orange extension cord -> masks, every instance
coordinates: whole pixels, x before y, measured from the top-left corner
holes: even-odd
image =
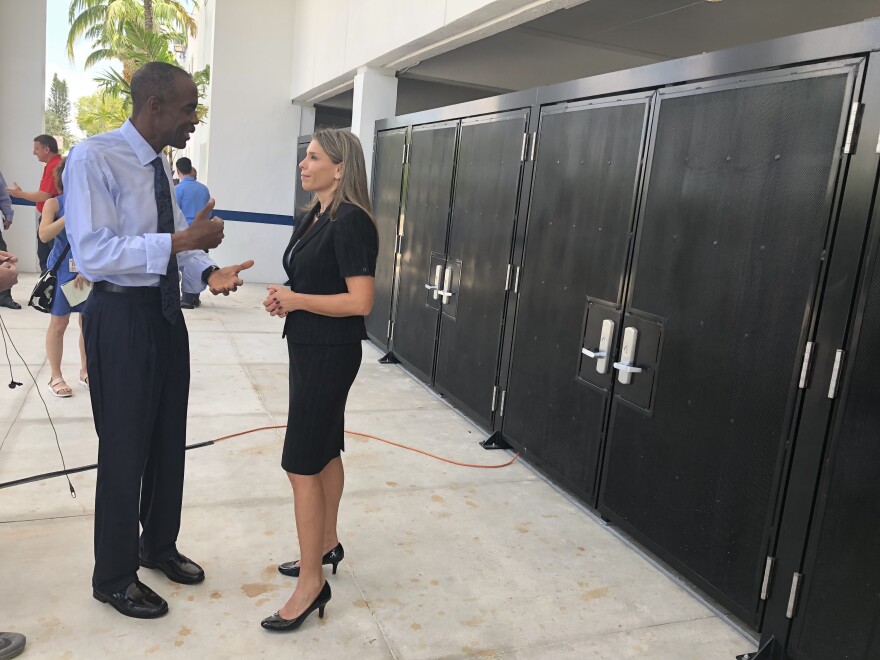
[[[435,459],[444,462],[463,467],[486,469],[494,469],[503,468],[509,466],[517,460],[519,456],[518,451],[511,460],[505,463],[496,465],[481,465],[464,463],[441,457],[431,453],[401,444],[374,435],[353,431],[345,430],[346,434],[375,440],[400,448],[415,452]],[[280,425],[276,426],[265,426],[252,429],[214,439],[209,442],[216,443],[225,440],[264,430],[286,429],[286,425]]]

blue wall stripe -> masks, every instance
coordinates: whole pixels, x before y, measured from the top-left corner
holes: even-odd
[[[287,226],[292,226],[294,218],[290,215],[285,215],[261,213],[215,209],[214,215],[221,218],[225,221],[243,222]],[[23,206],[35,206],[34,202],[15,197],[11,197],[13,204]]]
[[[292,227],[294,218],[290,215],[283,215],[237,211],[215,209],[214,215],[226,221],[244,222],[253,223],[290,226]]]

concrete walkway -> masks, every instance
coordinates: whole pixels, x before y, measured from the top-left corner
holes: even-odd
[[[159,572],[141,569],[139,577],[170,601],[170,614],[154,622],[127,619],[91,597],[94,470],[71,477],[79,496],[72,500],[63,477],[0,491],[0,630],[19,631],[29,638],[24,658],[404,658],[626,658],[724,660],[755,649],[753,644],[523,464],[491,470],[458,467],[372,440],[349,437],[344,457],[347,479],[339,532],[347,554],[335,577],[326,570],[334,594],[322,621],[314,614],[296,634],[274,635],[261,630],[259,621],[285,603],[294,581],[277,573],[277,563],[297,557],[291,490],[279,464],[284,431],[259,431],[189,452],[180,550],[203,565],[208,579],[193,588],[171,583]],[[287,423],[287,357],[280,322],[261,312],[262,286],[249,285],[228,299],[203,295],[203,307],[186,314],[193,357],[188,442],[195,443],[258,427]],[[379,436],[466,463],[495,464],[510,460],[508,453],[483,451],[477,443],[485,436],[397,367],[377,365],[378,351],[365,344],[364,362],[349,401],[346,428]],[[45,394],[49,374],[43,344],[48,317],[31,310],[1,310],[0,314],[45,396],[69,467],[95,463],[97,445],[87,392],[76,384],[78,329],[73,322],[65,340],[65,375],[75,391],[71,399],[57,399]],[[53,433],[32,381],[10,348],[15,378],[27,386],[0,392],[0,483],[62,468]],[[23,303],[36,278],[27,275],[13,293]]]

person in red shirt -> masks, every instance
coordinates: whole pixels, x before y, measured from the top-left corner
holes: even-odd
[[[35,202],[37,211],[36,225],[38,229],[45,201],[58,195],[58,191],[55,185],[54,172],[61,160],[56,139],[49,135],[42,134],[34,138],[34,144],[33,155],[45,165],[38,191],[30,192],[22,190],[18,183],[14,181],[12,186],[8,188],[8,193],[13,197]],[[37,247],[37,253],[41,271],[45,271],[47,267],[47,260],[52,248],[53,239],[48,243],[43,243],[38,240]]]

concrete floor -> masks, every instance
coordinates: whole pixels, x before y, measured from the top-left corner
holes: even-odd
[[[90,587],[95,472],[72,476],[79,497],[72,499],[63,478],[0,490],[0,629],[25,633],[29,641],[24,657],[71,658],[168,657],[193,658],[554,658],[730,660],[756,646],[522,463],[494,471],[458,467],[371,440],[348,437],[344,459],[348,480],[341,510],[340,536],[347,553],[336,577],[327,572],[334,594],[322,621],[314,614],[296,634],[272,635],[259,628],[259,620],[282,606],[294,583],[276,572],[277,563],[297,557],[291,490],[279,465],[283,432],[262,431],[189,452],[180,550],[205,566],[207,581],[192,588],[174,584],[156,571],[141,569],[140,578],[170,601],[170,614],[154,622],[129,619],[92,599]],[[238,431],[287,422],[287,356],[278,321],[261,312],[262,286],[250,284],[229,299],[204,296],[202,308],[186,313],[192,352],[189,443],[200,442]],[[395,366],[378,365],[379,351],[365,344],[364,362],[348,403],[347,428],[376,435],[467,463],[496,464],[510,459],[505,452],[484,452],[477,443],[485,435]],[[0,483],[62,468],[52,430],[27,373],[13,353],[14,376],[27,386],[0,394]],[[75,384],[72,399],[46,397],[69,467],[95,462],[97,446],[87,392]],[[43,339],[48,317],[31,310],[1,310],[0,314],[43,391],[48,378]],[[76,383],[78,327],[71,326],[65,341],[65,374]],[[36,277],[25,275],[13,294],[23,303]]]

